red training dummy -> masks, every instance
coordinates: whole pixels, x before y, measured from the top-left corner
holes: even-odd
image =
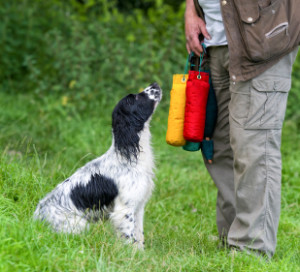
[[[209,90],[210,86],[209,81],[209,73],[196,71],[189,71],[189,77],[187,82],[186,93],[186,104],[185,109],[184,128],[183,135],[186,140],[192,142],[200,142],[204,139],[204,134],[206,111],[206,107]]]

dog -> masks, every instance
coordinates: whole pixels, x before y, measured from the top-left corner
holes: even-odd
[[[136,243],[139,248],[144,249],[144,239],[143,226],[144,208],[151,195],[154,185],[154,159],[150,141],[151,137],[149,125],[153,114],[162,97],[162,91],[157,83],[153,83],[142,92],[138,94],[130,94],[123,98],[115,107],[112,114],[112,144],[105,154],[89,162],[60,184],[44,198],[39,202],[34,213],[34,218],[48,223],[55,231],[60,232],[77,234],[89,227],[90,223],[103,219],[110,219],[118,235],[125,238],[128,243]]]

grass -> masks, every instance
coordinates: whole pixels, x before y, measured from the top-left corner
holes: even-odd
[[[153,146],[155,151],[157,164],[156,177],[156,188],[146,208],[145,225],[146,251],[137,252],[116,239],[109,223],[98,223],[85,233],[76,236],[56,234],[42,224],[32,220],[32,215],[38,200],[81,165],[107,150],[111,142],[110,128],[111,112],[116,101],[94,101],[89,110],[79,113],[74,105],[66,103],[59,97],[50,96],[40,99],[28,94],[12,95],[0,92],[0,223],[0,271],[152,271],[299,271],[300,261],[300,224],[299,193],[300,163],[300,145],[299,128],[291,121],[286,122],[283,133],[283,162],[282,209],[276,253],[271,262],[265,262],[244,253],[233,255],[227,250],[218,248],[215,214],[216,189],[206,171],[199,152],[191,153],[166,145],[165,140],[167,119],[166,100],[159,108],[152,121]]]

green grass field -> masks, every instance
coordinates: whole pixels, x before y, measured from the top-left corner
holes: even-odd
[[[0,246],[0,271],[165,271],[299,271],[300,263],[300,212],[299,205],[300,153],[300,135],[294,122],[287,121],[284,128],[282,149],[283,157],[282,206],[276,254],[269,263],[243,253],[232,255],[229,250],[218,248],[215,214],[216,188],[206,171],[199,152],[191,153],[169,146],[164,142],[167,124],[167,105],[166,100],[158,109],[152,121],[153,146],[157,163],[155,191],[146,208],[145,221],[145,230],[146,248],[144,252],[136,252],[132,247],[117,240],[108,222],[95,224],[88,232],[76,236],[56,234],[42,224],[32,220],[34,209],[39,199],[86,162],[105,152],[111,144],[111,112],[119,97],[114,101],[95,101],[88,111],[79,113],[74,104],[67,103],[64,99],[50,96],[41,100],[32,95],[0,93]]]

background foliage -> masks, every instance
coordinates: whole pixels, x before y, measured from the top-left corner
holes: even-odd
[[[1,2],[0,15],[3,19],[0,25],[0,47],[1,53],[0,72],[1,90],[21,93],[31,92],[41,97],[53,94],[64,96],[66,101],[71,103],[76,101],[78,109],[84,110],[91,101],[102,99],[111,99],[116,92],[135,91],[137,86],[143,86],[149,82],[156,81],[163,85],[164,89],[170,89],[172,74],[182,72],[186,55],[183,27],[184,1],[173,1],[151,0],[144,1],[70,0],[66,1],[54,0],[50,1],[34,0],[13,0]],[[299,124],[299,120],[300,86],[300,57],[298,57],[294,70],[294,75],[293,87],[286,118],[294,118]]]
[[[0,26],[0,46],[1,54],[0,71],[1,89],[10,92],[31,92],[41,97],[53,94],[64,96],[66,101],[71,103],[76,101],[78,109],[84,110],[91,101],[102,99],[113,99],[115,92],[133,91],[137,88],[154,81],[163,85],[164,89],[170,89],[172,74],[182,72],[186,55],[183,27],[184,1],[175,1],[149,0],[145,1],[69,0],[65,1],[55,0],[50,1],[34,0],[12,0],[3,2],[0,7],[0,15],[3,20]],[[293,118],[299,125],[300,115],[298,108],[300,101],[300,58],[298,55],[293,74],[294,79],[287,112],[287,118]]]
[[[181,4],[176,11],[170,6],[157,1],[146,10],[134,9],[128,13],[120,13],[114,1],[88,1],[83,5],[75,1],[36,1],[7,1],[0,9],[0,16],[6,20],[0,25],[0,44],[1,52],[0,79],[2,83],[2,90],[13,92],[32,92],[40,97],[44,97],[50,94],[65,96],[71,104],[75,101],[80,110],[84,110],[91,101],[102,99],[112,99],[119,93],[133,91],[155,81],[165,86],[170,86],[172,72],[184,70],[185,55],[182,20],[184,9]],[[91,12],[94,8],[100,12]]]

